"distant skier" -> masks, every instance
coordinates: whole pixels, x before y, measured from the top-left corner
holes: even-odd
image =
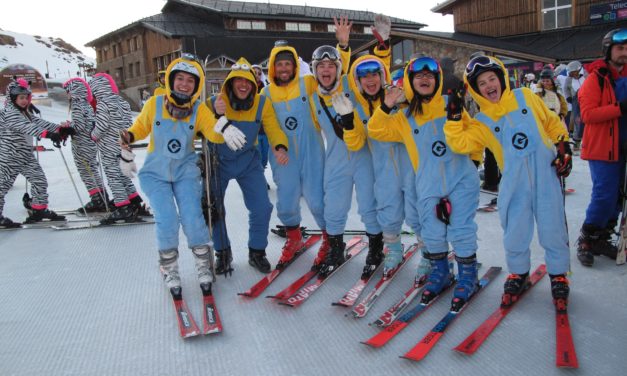
[[[568,281],[566,277],[570,264],[567,229],[565,220],[563,194],[558,177],[567,177],[572,167],[572,160],[567,131],[556,114],[547,108],[542,100],[528,88],[510,89],[507,71],[497,58],[485,56],[479,56],[470,60],[465,68],[464,80],[469,86],[470,93],[480,106],[481,111],[472,120],[465,112],[449,110],[449,119],[444,128],[448,144],[453,151],[463,153],[482,151],[486,146],[494,153],[502,174],[499,189],[498,205],[502,225],[504,229],[504,242],[507,263],[510,273],[505,284],[502,299],[503,306],[512,305],[529,285],[530,257],[530,245],[533,235],[535,217],[540,245],[544,248],[547,267],[551,280],[551,289],[555,304],[558,309],[566,306],[569,293]],[[558,146],[557,156],[554,145]]]
[[[69,135],[73,134],[73,130],[65,123],[58,125],[44,120],[35,116],[29,110],[32,94],[29,83],[23,79],[18,79],[9,84],[7,89],[9,97],[4,109],[0,114],[0,228],[19,227],[19,224],[2,215],[6,194],[13,185],[18,174],[22,174],[31,185],[31,192],[32,200],[30,204],[29,214],[24,223],[32,223],[46,221],[62,221],[66,218],[48,209],[48,183],[41,166],[33,154],[32,147],[26,140],[26,135],[30,136],[51,139],[56,147],[61,147],[60,143]]]

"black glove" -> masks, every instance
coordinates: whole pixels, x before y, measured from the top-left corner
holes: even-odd
[[[572,99],[573,101],[572,97],[567,97],[566,100],[569,104],[572,104]]]
[[[342,128],[346,130],[350,130],[354,129],[354,114],[352,111],[351,113],[343,115],[341,115],[341,124]]]
[[[551,164],[556,167],[556,172],[559,177],[568,177],[572,169],[572,151],[569,143],[565,141],[561,141],[554,145],[557,147],[557,155],[555,159]]]
[[[627,100],[622,100],[619,104],[621,112],[622,117],[623,116],[627,114]]]
[[[61,148],[61,144],[64,140],[60,133],[56,132],[48,132],[45,137],[46,138],[50,139],[55,147],[60,148]]]
[[[40,115],[41,111],[34,105],[31,103],[29,106],[29,110],[33,113],[38,114],[36,115]]]
[[[453,90],[449,90],[447,109],[447,120],[457,121],[461,120],[462,116],[463,106],[466,89],[464,84],[461,84],[459,88]]]
[[[70,127],[60,127],[58,130],[58,132],[64,140],[67,139],[68,136],[72,136],[76,135],[76,131],[74,128]]]

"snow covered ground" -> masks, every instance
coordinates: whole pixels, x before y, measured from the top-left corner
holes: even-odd
[[[359,277],[366,255],[359,255],[298,309],[280,306],[262,297],[252,300],[236,296],[263,277],[247,264],[247,236],[246,213],[238,186],[232,184],[227,193],[227,222],[233,246],[235,271],[231,279],[219,278],[214,289],[224,328],[223,334],[181,340],[170,298],[159,273],[152,225],[70,231],[22,230],[0,232],[0,375],[402,375],[417,374],[460,375],[561,375],[565,372],[555,368],[555,323],[548,278],[544,278],[507,317],[475,355],[469,357],[450,350],[458,344],[498,306],[506,270],[470,304],[424,361],[417,363],[399,358],[427,333],[448,310],[450,298],[443,298],[383,348],[375,349],[359,344],[378,332],[368,324],[400,297],[413,281],[417,257],[399,274],[365,319],[345,318],[346,309],[331,306]],[[570,319],[581,368],[572,374],[591,375],[620,374],[627,340],[624,324],[627,313],[627,266],[617,266],[608,258],[596,258],[594,268],[583,268],[572,251]],[[52,209],[74,208],[80,206],[58,150],[39,153],[47,175]],[[567,185],[577,191],[566,198],[571,244],[574,248],[590,194],[591,184],[587,164],[577,158]],[[505,266],[502,235],[497,213],[477,213],[479,228],[479,258],[486,271],[488,266]],[[194,271],[192,258],[181,233],[181,271],[186,300],[196,320],[200,322],[201,298]],[[265,291],[275,294],[308,269],[315,255],[315,248],[301,257]],[[17,221],[27,217],[21,203],[25,185],[21,176],[8,195],[4,214]],[[60,122],[68,117],[68,109],[60,106],[41,107],[44,118]],[[279,257],[283,239],[269,235],[268,259],[274,264]],[[535,238],[532,247],[533,268],[543,262],[543,252]],[[347,229],[362,229],[355,208],[350,213]],[[69,147],[62,149],[71,166],[73,178],[78,182]],[[316,227],[306,209],[302,225]],[[272,183],[271,200],[276,202],[276,190]],[[144,160],[144,150],[138,150],[138,161]],[[404,243],[413,243],[412,237],[404,236]],[[82,186],[78,186],[84,200],[87,195]],[[279,223],[274,212],[271,227]],[[482,195],[481,203],[491,198]]]

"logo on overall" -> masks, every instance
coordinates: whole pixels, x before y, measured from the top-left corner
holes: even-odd
[[[298,124],[298,122],[296,118],[291,116],[285,120],[285,127],[289,130],[293,130],[297,128]]]
[[[437,141],[432,144],[432,152],[435,156],[440,157],[442,157],[446,152],[447,148],[445,144],[441,141]]]
[[[529,141],[527,135],[523,133],[517,133],[513,135],[512,139],[512,143],[513,147],[519,150],[521,150],[525,149],[528,145]]]
[[[181,145],[180,141],[176,139],[173,139],[168,142],[167,147],[168,151],[172,153],[178,153],[181,149]]]

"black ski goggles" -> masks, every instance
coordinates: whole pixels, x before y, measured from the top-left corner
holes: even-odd
[[[465,69],[466,75],[469,76],[474,73],[476,69],[481,68],[495,68],[499,64],[487,56],[479,56],[470,60],[467,65]]]

